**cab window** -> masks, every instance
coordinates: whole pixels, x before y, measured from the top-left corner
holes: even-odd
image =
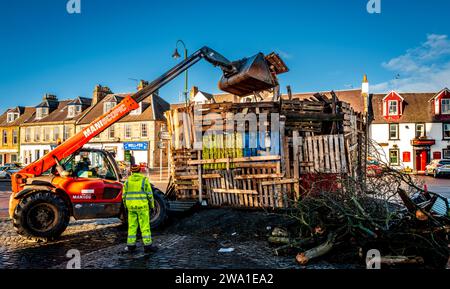
[[[117,180],[117,176],[112,166],[104,153],[95,151],[91,152],[82,151],[71,158],[65,163],[64,168],[67,171],[71,171],[73,177],[90,178],[98,178],[112,180]]]

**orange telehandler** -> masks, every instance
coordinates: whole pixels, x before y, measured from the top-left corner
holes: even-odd
[[[221,90],[242,96],[273,88],[278,85],[276,74],[288,71],[283,62],[274,52],[268,56],[259,53],[251,57],[232,62],[208,47],[203,47],[175,66],[145,87],[134,94],[126,97],[117,105],[108,112],[96,119],[81,131],[73,136],[39,159],[12,175],[12,192],[9,205],[9,214],[18,233],[26,236],[47,239],[52,239],[61,235],[68,225],[71,215],[76,219],[85,219],[119,217],[124,219],[126,215],[122,200],[122,177],[114,158],[107,151],[83,148],[83,146],[100,133],[138,107],[140,102],[203,58],[215,66],[219,66],[223,74],[218,86]],[[151,225],[156,228],[163,223],[167,216],[168,203],[163,193],[154,187],[155,207],[151,214]]]

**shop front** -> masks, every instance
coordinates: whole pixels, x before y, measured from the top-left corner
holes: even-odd
[[[1,150],[0,151],[0,165],[3,165],[7,163],[15,163],[19,161],[18,158],[18,154],[17,150],[13,149],[3,149]]]
[[[410,142],[413,147],[413,154],[414,170],[418,173],[424,173],[426,165],[431,161],[431,146],[435,144],[435,140],[431,139],[414,139]]]
[[[149,143],[147,142],[124,142],[123,144],[124,156],[124,160],[129,163],[138,164],[144,167],[148,167],[149,161]]]

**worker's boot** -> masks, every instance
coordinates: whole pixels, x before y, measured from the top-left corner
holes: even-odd
[[[123,252],[126,253],[134,253],[136,250],[136,245],[128,245],[124,248]]]
[[[158,249],[159,248],[155,245],[151,244],[149,245],[145,245],[144,248],[144,253],[147,253],[145,254],[156,252]]]

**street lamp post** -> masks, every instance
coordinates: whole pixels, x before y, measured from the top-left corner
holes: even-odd
[[[184,59],[187,59],[188,55],[188,52],[185,44],[182,40],[178,40],[176,43],[176,45],[174,53],[172,55],[173,58],[176,59],[180,57],[180,55],[177,48],[179,43],[183,45],[184,51]],[[188,96],[187,98],[188,92],[188,70],[186,70],[185,73],[185,86],[184,90],[185,104],[187,107],[188,103]]]

